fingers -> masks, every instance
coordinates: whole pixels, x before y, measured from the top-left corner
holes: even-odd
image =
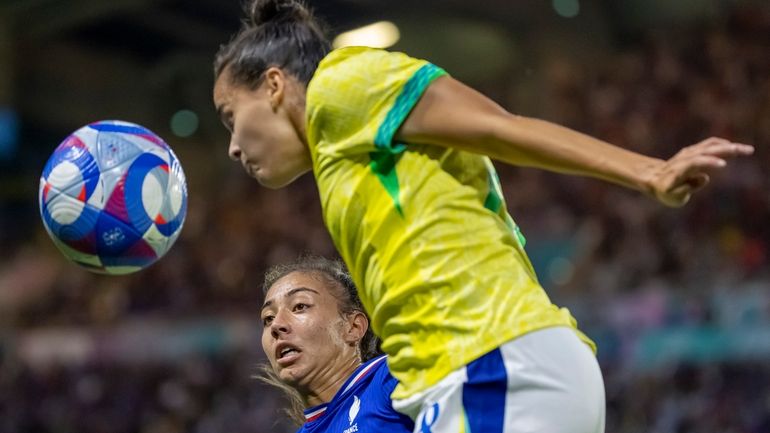
[[[717,156],[723,158],[751,155],[754,151],[753,147],[748,145],[728,142],[726,143],[714,144],[704,148],[701,154]]]
[[[685,181],[687,185],[688,185],[690,189],[689,193],[694,193],[700,190],[706,186],[710,181],[710,176],[705,173],[698,173]]]
[[[684,149],[683,155],[704,154],[718,156],[724,158],[743,156],[747,156],[753,154],[754,150],[753,146],[745,144],[732,142],[728,140],[716,137],[712,137],[697,144]]]
[[[700,154],[696,154],[687,158],[680,158],[673,162],[676,170],[679,174],[678,178],[685,178],[702,171],[720,169],[725,167],[727,163],[723,158],[716,156]]]
[[[728,159],[750,155],[754,153],[754,146],[734,142],[718,137],[712,137],[683,149],[665,163],[664,169],[659,172],[655,187],[656,191],[656,197],[665,204],[676,207],[681,206],[688,202],[692,194],[700,190],[710,182],[709,173],[726,167]]]
[[[662,194],[658,195],[659,199],[669,206],[678,207],[687,203],[692,195],[703,188],[709,183],[710,179],[708,172],[717,170],[725,167],[726,163],[723,159],[714,156],[697,154],[687,156],[680,156],[668,162],[667,181],[664,181],[660,190]]]
[[[663,203],[673,207],[680,207],[688,203],[693,194],[705,187],[710,182],[710,177],[704,173],[699,173],[687,179],[683,182],[677,185],[668,193],[667,198]]]
[[[670,160],[673,164],[681,166],[682,165],[689,167],[704,169],[716,169],[725,167],[729,158],[751,155],[754,151],[753,146],[737,143],[730,142],[726,140],[717,138],[712,138],[695,145],[686,148],[679,152],[675,157]]]
[[[685,205],[690,199],[692,191],[690,187],[686,184],[682,184],[672,189],[664,196],[660,197],[661,202],[670,207],[680,207]]]

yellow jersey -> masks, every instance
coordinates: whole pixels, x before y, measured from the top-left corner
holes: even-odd
[[[323,59],[307,88],[306,117],[307,135],[326,225],[357,286],[375,332],[381,339],[392,374],[400,381],[392,397],[400,400],[430,387],[450,373],[508,341],[534,330],[554,326],[570,326],[593,348],[593,343],[576,329],[576,322],[567,309],[554,306],[540,285],[524,249],[524,239],[506,208],[497,175],[488,157],[439,146],[394,142],[394,135],[432,81],[447,73],[433,64],[404,55],[360,46],[335,50]]]

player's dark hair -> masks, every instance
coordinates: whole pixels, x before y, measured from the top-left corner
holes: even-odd
[[[267,293],[276,282],[289,274],[297,272],[310,275],[320,279],[325,283],[330,292],[338,301],[339,314],[344,317],[355,312],[366,314],[357,289],[350,275],[342,262],[317,256],[305,255],[292,262],[275,266],[271,268],[266,272],[263,284],[263,293]],[[257,378],[266,383],[277,387],[283,391],[290,403],[290,408],[286,411],[290,418],[300,424],[304,423],[305,402],[296,390],[282,382],[277,376],[269,364],[265,364],[259,367],[261,375]],[[379,340],[369,327],[358,345],[361,361],[365,362],[382,354],[379,344]]]
[[[264,72],[270,67],[278,67],[307,85],[315,72],[319,63],[331,50],[331,44],[326,36],[321,23],[300,0],[253,0],[245,5],[247,17],[238,33],[226,44],[221,46],[215,58],[214,67],[215,79],[227,69],[232,83],[254,89],[261,84]]]

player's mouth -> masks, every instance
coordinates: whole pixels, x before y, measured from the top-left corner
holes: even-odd
[[[255,168],[252,164],[247,161],[242,161],[242,165],[244,169],[249,176],[254,177],[255,173]]]
[[[301,351],[297,347],[287,343],[281,343],[276,347],[275,351],[276,361],[278,365],[284,366],[290,364],[294,362],[300,357]]]
[[[253,178],[259,180],[261,179],[260,167],[258,165],[254,164],[250,164],[247,169],[248,174]]]

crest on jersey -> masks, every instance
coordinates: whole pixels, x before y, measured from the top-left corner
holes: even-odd
[[[360,410],[360,399],[356,396],[354,394],[354,400],[349,410],[349,424],[352,425],[356,417]]]

